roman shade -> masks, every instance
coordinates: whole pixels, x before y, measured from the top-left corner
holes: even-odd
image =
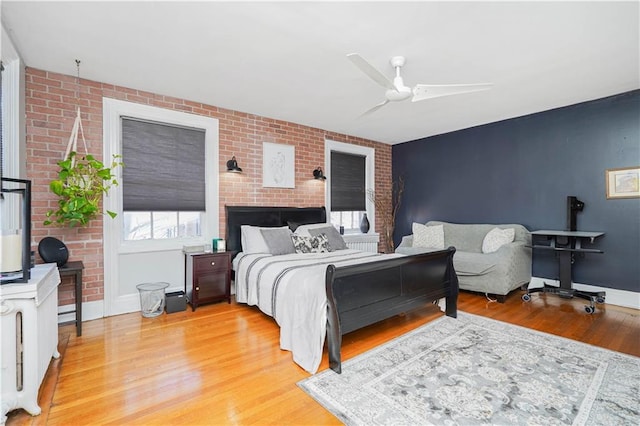
[[[331,193],[331,211],[366,211],[365,203],[366,201],[365,184],[366,157],[361,155],[352,154],[336,151],[331,151],[331,171],[330,175]]]
[[[124,163],[122,184],[123,188],[123,211],[205,211],[205,130],[190,128],[130,118],[122,116],[122,159]]]

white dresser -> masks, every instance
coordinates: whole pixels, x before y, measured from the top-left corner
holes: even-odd
[[[58,341],[57,310],[58,301],[57,288],[60,283],[60,276],[56,264],[37,265],[31,269],[31,278],[28,283],[14,284],[5,284],[0,287],[0,319],[1,343],[0,362],[2,418],[2,425],[6,420],[6,414],[13,409],[22,408],[32,415],[39,415],[41,410],[38,404],[38,395],[39,389],[52,357],[57,359],[60,355],[57,349]]]

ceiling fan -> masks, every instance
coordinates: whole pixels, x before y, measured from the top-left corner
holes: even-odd
[[[385,93],[386,100],[363,113],[365,115],[372,113],[392,101],[402,101],[411,98],[411,102],[415,102],[438,97],[481,91],[491,89],[492,83],[435,85],[427,84],[417,84],[412,88],[404,85],[400,72],[405,63],[405,58],[402,56],[395,56],[391,58],[390,63],[395,69],[395,76],[392,81],[379,71],[357,53],[353,53],[346,55],[359,69],[376,82],[387,89]]]

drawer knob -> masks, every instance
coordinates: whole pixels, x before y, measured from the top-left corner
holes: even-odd
[[[198,291],[199,291],[199,287],[196,287],[195,290]]]
[[[211,262],[211,266],[214,266],[215,264],[215,262]]]

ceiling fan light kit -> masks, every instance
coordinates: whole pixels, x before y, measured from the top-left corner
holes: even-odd
[[[363,115],[370,114],[390,102],[403,101],[410,98],[412,102],[415,102],[433,98],[487,90],[492,87],[492,83],[462,84],[442,84],[438,85],[422,84],[417,84],[412,88],[405,85],[401,75],[401,68],[405,65],[406,61],[405,57],[401,56],[395,56],[390,59],[390,64],[395,70],[395,76],[392,81],[381,72],[374,67],[357,53],[352,53],[347,55],[353,64],[378,84],[387,89],[385,92],[385,100],[367,111]]]

